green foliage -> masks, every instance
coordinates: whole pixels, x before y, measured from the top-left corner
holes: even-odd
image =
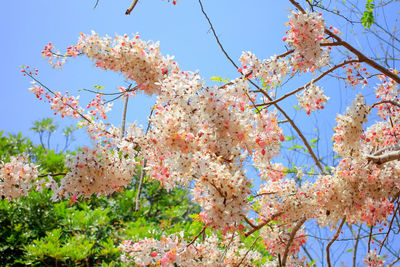
[[[226,78],[223,78],[215,76],[212,76],[210,79],[213,81],[224,82],[222,83],[227,83],[230,81]]]
[[[374,22],[374,18],[373,11],[375,7],[375,5],[373,2],[373,0],[367,0],[366,5],[366,10],[365,10],[361,19],[362,25],[365,27],[363,28],[369,29],[372,25]]]
[[[31,154],[33,147],[34,147],[31,141],[26,138],[23,138],[22,133],[20,133],[16,135],[8,134],[8,136],[2,136],[4,135],[4,131],[0,131],[0,161],[4,161],[5,162],[9,161],[11,156],[14,156],[19,154],[26,153]]]

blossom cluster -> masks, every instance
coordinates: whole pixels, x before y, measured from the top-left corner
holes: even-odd
[[[329,100],[329,97],[325,96],[323,91],[321,87],[318,86],[313,83],[311,83],[308,87],[299,94],[298,93],[297,97],[299,104],[299,106],[304,109],[307,113],[308,115],[313,111],[317,109],[322,109],[324,108],[323,104],[328,100]]]
[[[135,174],[135,170],[137,163],[135,159],[121,157],[117,151],[112,151],[98,145],[92,149],[85,147],[67,160],[67,167],[70,171],[63,178],[59,187],[53,196],[53,199],[64,197],[69,197],[73,196],[76,198],[80,196],[88,198],[93,194],[100,195],[108,195],[122,188],[127,186]]]
[[[239,235],[223,237],[222,243],[221,239],[214,234],[209,235],[201,242],[188,243],[183,237],[183,232],[160,238],[160,240],[148,238],[135,243],[130,240],[126,240],[122,242],[121,246],[123,254],[122,261],[129,264],[134,263],[141,266],[155,265],[164,266],[205,266],[238,266],[240,262],[245,266],[253,266],[261,262],[262,255],[258,252],[254,251],[248,251],[240,240]]]
[[[385,266],[385,258],[386,257],[378,255],[376,250],[370,250],[365,256],[363,260],[364,263],[369,267],[381,267]]]
[[[362,84],[362,88],[368,84],[368,80],[364,77],[370,74],[369,73],[366,68],[365,68],[361,66],[363,65],[358,62],[351,62],[342,67],[344,68],[346,72],[346,80],[345,78],[347,88],[347,84],[352,86],[354,88],[358,85]],[[353,59],[350,56],[349,60]]]
[[[240,60],[242,67],[237,70],[241,72],[246,76],[249,76],[249,78],[261,78],[266,86],[270,87],[270,88],[278,86],[287,75],[290,71],[290,67],[288,59],[284,57],[273,56],[268,59],[261,61],[252,53],[247,51],[242,53]]]
[[[351,106],[347,108],[345,115],[338,115],[336,119],[338,124],[334,129],[335,131],[333,138],[335,142],[333,147],[334,151],[338,153],[341,157],[354,156],[359,156],[361,149],[360,150],[361,142],[360,144],[361,137],[363,133],[363,124],[366,120],[367,115],[370,109],[365,103],[363,95],[358,95],[353,102]]]
[[[315,12],[297,13],[293,12],[289,19],[288,25],[291,27],[287,32],[287,36],[282,39],[285,41],[295,50],[291,58],[291,66],[297,70],[306,71],[314,71],[328,64],[329,60],[329,56],[327,51],[322,49],[321,46],[324,40],[325,23],[321,15]]]
[[[247,213],[248,209],[246,198],[250,192],[249,188],[250,184],[241,167],[247,153],[252,153],[257,147],[253,145],[257,134],[254,122],[259,115],[249,108],[250,102],[247,82],[243,79],[236,80],[222,87],[203,88],[203,84],[197,74],[187,74],[183,77],[172,75],[161,84],[161,93],[157,101],[154,115],[151,120],[152,126],[147,135],[149,146],[143,150],[148,161],[148,170],[150,175],[169,188],[177,184],[187,186],[191,181],[195,181],[194,198],[204,209],[207,214],[207,225],[222,229],[234,224],[238,225],[243,215]],[[265,140],[264,149],[268,150],[266,145],[274,141]]]
[[[378,76],[380,82],[375,89],[375,92],[377,99],[381,99],[383,101],[390,101],[399,102],[399,94],[400,92],[398,88],[398,84],[392,79],[383,75]],[[389,103],[385,103],[376,107],[380,110],[378,110],[378,114],[382,119],[386,120],[390,114],[397,114],[400,112],[400,108]],[[395,120],[397,125],[398,116],[390,116]],[[398,74],[398,70],[392,70],[393,74]]]
[[[37,166],[29,162],[28,157],[24,155],[21,155],[17,157],[12,156],[10,159],[10,162],[0,164],[0,195],[2,199],[12,199],[17,198],[28,195],[28,194],[32,187],[37,186],[38,172]]]
[[[94,61],[96,66],[104,70],[111,70],[122,73],[127,79],[135,81],[138,88],[150,95],[157,92],[159,86],[156,83],[164,79],[166,74],[178,71],[178,68],[172,57],[163,57],[160,52],[158,43],[147,42],[142,40],[136,34],[131,40],[127,35],[121,36],[116,36],[114,40],[109,37],[101,38],[94,31],[92,34],[87,36],[82,34],[76,46],[79,51]]]

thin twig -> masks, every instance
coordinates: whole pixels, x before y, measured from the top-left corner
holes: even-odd
[[[248,254],[254,246],[258,240],[259,238],[258,236],[254,241],[250,247],[246,252],[245,254],[242,258],[238,265],[235,267],[239,267],[241,265]]]
[[[100,0],[96,0],[95,7],[94,5],[93,9],[96,9],[98,5],[99,1]]]
[[[341,222],[336,233],[332,239],[328,244],[326,248],[326,252],[327,262],[328,267],[331,267],[330,258],[330,253],[329,251],[330,247],[335,241],[338,237],[342,229],[344,223],[346,219],[346,217],[344,217]]]
[[[368,243],[368,251],[367,251],[369,254],[370,250],[370,246],[372,237],[373,225],[371,225],[370,228],[369,236]]]
[[[232,64],[238,69],[238,67],[225,50],[220,42],[215,30],[208,16],[203,7],[201,0],[198,0],[201,8],[202,13],[203,13],[207,20],[209,24],[215,38],[222,51]]]
[[[248,224],[253,228],[257,227],[247,218],[247,217],[243,215],[243,217],[246,223]]]
[[[188,247],[192,245],[201,234],[205,232],[206,228],[206,226],[203,227],[203,228],[193,239],[186,247]]]
[[[390,100],[383,100],[378,102],[377,102],[372,105],[371,104],[371,108],[372,108],[379,105],[384,104],[391,104],[395,106],[400,107],[400,103]]]

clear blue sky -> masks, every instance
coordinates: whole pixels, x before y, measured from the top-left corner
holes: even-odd
[[[51,89],[63,92],[67,90],[77,95],[80,88],[93,88],[94,83],[104,86],[106,92],[114,92],[117,87],[125,84],[122,76],[116,73],[102,71],[94,67],[87,58],[72,59],[65,64],[62,71],[52,69],[42,57],[40,52],[49,41],[61,51],[77,41],[80,32],[87,33],[93,30],[102,35],[129,34],[139,32],[141,39],[159,41],[163,54],[174,55],[183,70],[199,71],[200,75],[211,85],[210,76],[235,78],[238,74],[219,49],[196,0],[182,0],[175,6],[166,1],[156,0],[141,0],[130,16],[123,15],[131,0],[121,1],[99,0],[98,8],[93,9],[96,0],[80,0],[58,1],[43,0],[31,1],[13,0],[15,1],[0,0],[0,34],[2,38],[0,50],[3,54],[0,63],[0,130],[13,133],[23,132],[37,141],[37,137],[29,131],[33,121],[53,116],[48,104],[37,100],[28,90],[30,86],[30,79],[22,76],[19,65],[28,65],[39,69],[39,79]],[[233,59],[237,60],[243,51],[251,51],[262,59],[286,51],[281,38],[285,35],[288,9],[292,7],[288,1],[242,0],[203,0],[204,6],[225,48]],[[316,123],[324,122],[320,128],[321,136],[325,141],[321,143],[322,150],[327,149],[337,113],[342,112],[351,102],[356,91],[349,89],[344,89],[342,84],[333,79],[322,83],[325,87],[327,95],[332,98],[323,111],[309,117],[290,107],[297,102],[295,97],[283,103],[302,130],[306,133],[312,133]],[[140,124],[145,124],[153,99],[140,95],[131,100],[128,109],[128,121],[138,120]],[[111,122],[120,126],[122,101],[117,101],[111,117]],[[284,88],[280,95],[292,90],[307,80],[302,79]],[[83,135],[78,135],[77,145],[87,142]],[[54,117],[62,126],[73,122],[65,122],[59,117]],[[355,40],[351,33],[343,36],[347,40]],[[369,88],[363,92],[370,95],[373,89]],[[364,44],[354,42],[359,48]],[[82,96],[83,103],[89,98]],[[339,26],[332,19],[333,26]],[[289,131],[285,130],[285,135],[290,135]],[[377,45],[371,42],[370,46]]]

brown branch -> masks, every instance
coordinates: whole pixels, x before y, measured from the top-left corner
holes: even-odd
[[[328,267],[331,267],[330,258],[330,253],[329,251],[330,247],[335,241],[338,237],[342,229],[344,223],[346,219],[346,217],[344,217],[341,222],[336,233],[332,239],[328,244],[326,248],[327,258],[327,263]]]
[[[243,217],[246,223],[248,224],[253,228],[257,227],[247,218],[247,217],[243,215]]]
[[[312,158],[317,166],[324,175],[326,173],[319,160],[314,152],[311,147],[307,140],[303,134],[294,122],[279,105],[275,103],[274,106],[279,110],[277,111],[281,112],[291,125],[297,133],[302,140]],[[269,100],[272,101],[272,97],[271,99],[268,94],[264,93],[263,94],[268,96]]]
[[[206,228],[206,226],[203,227],[203,228],[193,239],[186,247],[188,247],[193,244],[200,235],[205,232]]]
[[[348,43],[344,41],[338,36],[334,34],[334,33],[327,29],[325,29],[325,33],[334,38],[337,42],[341,42],[343,47],[347,48],[350,51],[357,56],[360,61],[364,62],[369,65],[373,68],[392,79],[397,83],[400,84],[400,77],[393,73],[389,70],[366,56],[358,50]]]
[[[53,174],[47,174],[39,175],[37,176],[41,178],[42,177],[46,177],[51,176],[52,177],[65,175],[64,176],[68,173],[57,173]]]
[[[281,215],[283,214],[283,212],[279,212],[271,216],[271,218],[267,220],[263,220],[263,222],[256,226],[252,229],[250,230],[246,233],[243,235],[246,237],[250,236],[252,234],[263,227],[271,221],[275,219]]]
[[[127,10],[126,10],[125,14],[128,15],[130,14],[135,7],[138,1],[139,0],[133,0],[131,4]]]
[[[370,246],[372,237],[373,225],[371,225],[370,228],[369,236],[368,243],[368,248],[367,253],[371,252],[370,251]]]
[[[292,243],[297,232],[304,223],[306,220],[305,216],[304,218],[302,218],[294,228],[293,228],[291,233],[287,244],[286,245],[282,261],[282,266],[286,266],[286,263],[289,252],[290,247]]]
[[[371,104],[371,108],[375,108],[373,107],[383,104],[391,104],[395,106],[400,107],[400,103],[396,102],[392,100],[384,100],[377,102],[372,105]]]

